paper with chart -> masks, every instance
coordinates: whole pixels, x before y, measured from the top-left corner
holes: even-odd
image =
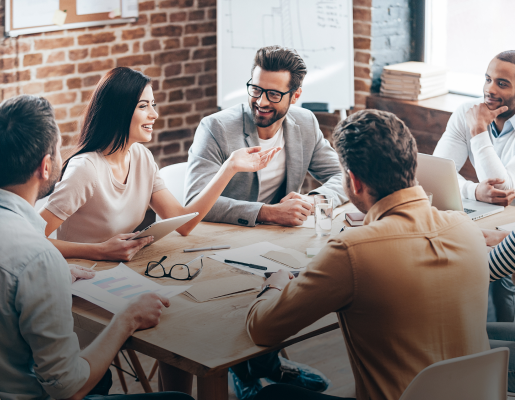
[[[131,269],[122,263],[116,267],[108,270],[98,271],[93,279],[87,280],[78,280],[72,284],[72,294],[85,299],[113,313],[117,313],[121,309],[133,298],[141,294],[151,292],[158,293],[168,298],[175,296],[189,289],[192,286],[164,286],[142,276]]]
[[[264,272],[276,272],[280,269],[286,269],[292,271],[298,271],[298,269],[293,268],[289,268],[281,263],[275,262],[262,256],[271,251],[282,251],[286,249],[269,242],[262,242],[234,249],[217,252],[213,255],[207,256],[217,261],[224,263],[225,259],[263,266],[267,267],[267,271],[264,271],[248,267],[234,263],[225,263],[227,264],[245,271],[264,277]]]

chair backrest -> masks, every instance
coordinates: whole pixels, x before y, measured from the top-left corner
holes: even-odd
[[[48,196],[41,199],[37,200],[34,207],[37,212],[39,213],[39,212],[44,206],[47,202],[48,200]],[[55,230],[49,237],[49,238],[53,239],[57,239],[56,232]]]
[[[440,361],[422,370],[413,380],[402,395],[400,400],[458,400],[462,399],[471,400],[507,400],[507,384],[509,349],[505,347],[495,349],[471,355]]]
[[[160,174],[165,183],[166,187],[179,202],[182,205],[184,205],[184,189],[185,179],[187,168],[187,162],[183,162],[167,166],[160,169]],[[159,216],[155,216],[158,222],[160,220]]]

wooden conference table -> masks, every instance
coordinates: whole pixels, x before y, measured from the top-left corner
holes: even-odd
[[[160,324],[155,328],[136,332],[126,343],[126,347],[189,372],[197,376],[198,400],[219,400],[228,398],[228,368],[240,362],[338,328],[337,318],[333,312],[275,347],[262,347],[254,345],[246,332],[245,319],[248,306],[255,298],[256,292],[198,304],[182,294],[171,298],[171,306],[163,312]],[[200,253],[183,253],[183,249],[229,244],[234,248],[265,241],[304,252],[307,247],[324,247],[329,237],[320,238],[315,235],[314,229],[304,228],[293,228],[271,225],[260,225],[252,228],[225,224],[203,223],[196,227],[188,237],[182,237],[175,232],[139,252],[132,261],[124,264],[143,275],[148,261],[157,261],[164,255],[168,256],[165,266],[192,260]],[[72,310],[76,327],[97,335],[110,321],[112,314],[78,297],[74,297]],[[247,273],[206,257],[202,273],[192,281],[182,282],[164,278],[155,280],[164,285],[187,285]],[[515,221],[515,207],[507,207],[504,212],[477,221],[478,227],[494,229],[498,225]],[[336,235],[345,224],[342,213],[333,220],[332,235]],[[118,262],[99,262],[96,271],[117,266]],[[348,204],[342,207],[345,211],[355,211],[355,206]],[[256,277],[257,286],[264,280]],[[202,252],[207,256],[214,252]]]

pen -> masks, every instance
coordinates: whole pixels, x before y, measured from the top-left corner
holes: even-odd
[[[250,268],[252,268],[262,270],[267,270],[267,267],[262,266],[253,264],[236,261],[225,259],[224,262],[229,263],[234,263],[246,266]]]
[[[189,252],[204,251],[217,250],[224,249],[228,249],[232,246],[228,245],[220,245],[218,246],[208,247],[204,248],[200,248],[184,249],[183,252]]]

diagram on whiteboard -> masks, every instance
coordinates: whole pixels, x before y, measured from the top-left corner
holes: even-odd
[[[237,0],[219,0],[218,32],[219,76],[219,105],[223,108],[245,101],[246,94],[244,84],[251,77],[249,73],[256,50],[264,46],[277,45],[293,48],[299,53],[306,63],[308,71],[303,87],[302,101],[307,102],[315,101],[331,103],[331,108],[347,108],[353,104],[353,61],[352,24],[352,0],[346,0]],[[334,94],[334,88],[339,89],[339,94]]]

